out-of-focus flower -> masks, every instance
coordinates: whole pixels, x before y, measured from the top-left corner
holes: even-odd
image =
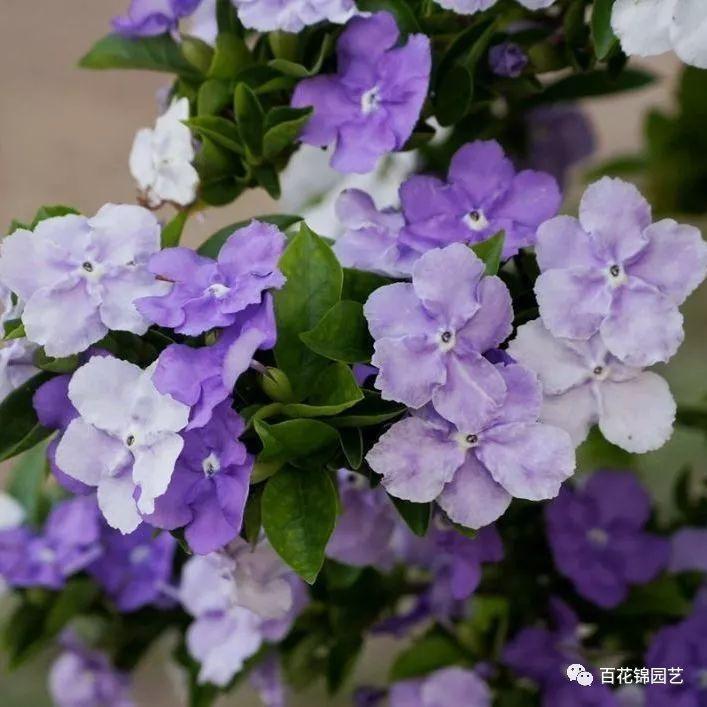
[[[182,33],[200,39],[214,47],[219,30],[218,28],[216,13],[216,0],[202,0],[197,8],[189,18],[182,29]]]
[[[623,50],[627,55],[652,56],[673,50],[683,62],[703,69],[707,68],[707,6],[700,0],[617,0],[613,6],[611,20],[612,29],[619,38]]]
[[[39,223],[33,232],[19,229],[3,240],[0,252],[0,282],[17,294],[25,303],[22,319],[29,341],[42,345],[49,356],[62,357],[81,352],[100,339],[111,329],[144,334],[149,324],[139,313],[133,303],[136,298],[164,292],[168,285],[157,280],[147,269],[147,260],[160,248],[160,227],[153,214],[138,206],[108,204],[90,219],[75,214],[47,219]]]
[[[199,255],[189,248],[179,247],[162,250],[151,258],[149,268],[156,275],[172,284],[171,290],[162,296],[144,298],[136,302],[137,309],[148,319],[182,334],[195,335],[214,328],[230,326],[236,322],[238,314],[251,305],[262,303],[265,290],[281,288],[285,280],[277,265],[285,246],[285,236],[275,226],[254,220],[249,225],[234,232],[223,246],[216,261]]]
[[[491,693],[489,687],[475,672],[457,667],[449,667],[437,671],[422,679],[408,680],[396,683],[391,687],[389,698],[391,707],[443,707],[447,705],[465,705],[465,707],[491,707]]]
[[[325,21],[342,24],[346,22],[355,12],[356,8],[353,0],[232,0],[237,9],[239,18],[245,27],[264,32],[279,30],[291,33],[298,33],[306,26]]]
[[[400,236],[400,242],[422,253],[432,248],[456,242],[476,243],[487,239],[501,230],[505,231],[503,257],[507,258],[518,252],[519,248],[535,244],[538,226],[556,214],[561,202],[561,194],[556,181],[551,175],[531,170],[516,171],[498,143],[492,140],[474,142],[464,146],[452,157],[447,182],[433,176],[419,175],[412,176],[401,186],[400,195],[406,225]]]
[[[541,273],[536,282],[535,289],[543,322],[554,336],[586,340],[598,332],[607,349],[620,360],[632,366],[648,366],[660,361],[667,361],[677,350],[683,338],[682,317],[677,308],[704,279],[707,272],[707,248],[698,229],[667,219],[652,224],[650,206],[634,186],[621,180],[605,177],[587,188],[581,200],[578,219],[566,216],[559,216],[544,223],[538,231],[536,254]]]
[[[675,532],[671,539],[671,545],[669,571],[675,573],[679,572],[692,571],[707,573],[707,528],[697,527],[682,527]]]
[[[69,385],[69,398],[80,415],[68,425],[56,450],[56,462],[65,473],[87,485],[97,487],[99,507],[109,524],[126,534],[135,530],[141,521],[140,513],[153,513],[155,499],[166,491],[177,459],[183,447],[183,439],[177,434],[188,423],[189,407],[158,391],[152,381],[153,367],[147,370],[116,358],[95,356],[75,372]]]
[[[575,489],[565,486],[556,499],[546,506],[545,513],[548,540],[556,566],[561,573],[570,579],[578,594],[604,608],[614,608],[626,598],[630,586],[649,582],[667,565],[669,554],[669,541],[643,530],[651,511],[649,495],[631,472],[600,471],[595,473],[582,488]]]
[[[136,133],[129,159],[130,172],[138,185],[142,199],[148,206],[155,208],[166,202],[174,203],[179,206],[188,206],[196,199],[199,177],[193,163],[195,153],[191,131],[183,122],[189,118],[189,102],[187,98],[174,99],[164,114],[157,119],[154,128],[142,128]]]
[[[112,23],[115,30],[120,34],[130,37],[138,37],[159,35],[177,28],[179,20],[192,14],[203,0],[132,0],[126,14],[115,18]]]
[[[287,692],[283,677],[281,663],[275,652],[269,654],[249,672],[249,682],[257,692],[264,707],[286,707],[287,701]]]
[[[434,1],[442,7],[454,11],[460,14],[469,15],[488,9],[497,3],[499,0],[436,0]],[[551,6],[556,0],[516,0],[524,7],[531,10],[542,9]]]
[[[489,52],[489,65],[493,73],[499,76],[514,78],[520,76],[528,63],[528,57],[521,47],[517,44],[510,41],[506,41],[492,47]]]
[[[306,144],[325,146],[337,142],[331,163],[334,168],[343,172],[371,172],[382,155],[401,149],[410,136],[419,117],[428,87],[431,65],[430,41],[422,34],[410,35],[406,44],[398,48],[399,31],[393,16],[387,12],[379,12],[365,18],[355,17],[349,22],[337,44],[338,71],[336,75],[319,76],[301,81],[295,89],[292,101],[294,107],[313,106],[314,112],[299,137]]]
[[[540,320],[534,320],[519,327],[516,338],[510,342],[508,352],[520,363],[536,372],[542,385],[544,395],[541,420],[569,431],[576,446],[585,439],[592,425],[597,423],[603,435],[611,442],[633,453],[642,453],[660,448],[671,437],[676,411],[676,405],[666,381],[657,374],[624,364],[608,352],[600,336],[595,334],[587,341],[554,338]]]

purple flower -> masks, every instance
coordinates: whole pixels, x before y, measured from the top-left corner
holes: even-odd
[[[97,488],[98,505],[109,524],[125,533],[131,533],[141,522],[140,513],[151,513],[154,509],[154,500],[166,491],[177,459],[183,447],[183,440],[177,433],[188,423],[189,407],[156,390],[152,380],[154,366],[145,371],[133,364],[111,357],[94,356],[73,374],[68,390],[70,400],[80,415],[69,423],[56,450],[56,462],[65,473],[84,484]]]
[[[593,474],[582,489],[564,487],[557,498],[545,507],[545,514],[548,539],[555,563],[559,571],[571,580],[577,592],[583,597],[604,608],[614,608],[627,597],[629,586],[649,582],[667,565],[669,553],[669,541],[643,530],[651,512],[650,497],[631,472],[600,471]]]
[[[491,693],[488,686],[475,672],[458,667],[449,667],[437,671],[421,679],[408,680],[394,684],[389,693],[390,707],[445,707],[449,705],[463,705],[467,707],[491,707]]]
[[[649,684],[646,689],[646,707],[662,707],[673,704],[677,707],[702,707],[706,704],[705,681],[705,666],[707,666],[707,642],[704,637],[707,633],[707,611],[703,605],[695,608],[690,616],[678,624],[662,628],[655,635],[646,655],[646,666],[660,668],[684,668],[678,679],[684,684],[670,684],[670,675],[666,684]]]
[[[675,573],[689,571],[693,571],[707,573],[707,529],[699,527],[683,527],[676,531],[671,538],[671,549],[669,571]]]
[[[44,587],[56,590],[61,589],[69,577],[84,569],[100,555],[99,534],[99,514],[94,497],[79,497],[57,504],[50,514],[40,534],[34,534],[26,528],[22,528],[0,531],[0,570],[10,585],[24,587]]]
[[[642,453],[660,448],[671,436],[676,412],[676,405],[665,380],[657,374],[626,365],[608,352],[600,336],[596,335],[585,341],[554,338],[538,319],[519,327],[515,340],[510,342],[508,352],[520,363],[537,372],[543,388],[544,396],[541,420],[567,430],[577,446],[585,439],[592,425],[597,423],[603,435],[611,442],[633,453]]]
[[[264,32],[276,30],[292,33],[298,33],[306,26],[325,21],[336,23],[345,23],[356,10],[353,0],[232,0],[238,11],[239,18],[245,27]]]
[[[169,533],[160,533],[156,538],[152,528],[144,524],[129,535],[124,535],[105,525],[100,536],[104,554],[90,566],[89,572],[103,588],[121,612],[130,612],[159,601],[163,596],[164,590],[169,584],[172,573],[172,565],[177,543]]]
[[[547,106],[540,106],[530,111],[526,117],[527,133],[527,163],[529,167],[549,173],[556,178],[560,186],[564,185],[569,169],[594,153],[596,141],[590,121],[582,110],[573,104],[554,104]]]
[[[632,366],[646,366],[669,359],[677,350],[683,338],[682,317],[677,308],[703,280],[707,272],[707,246],[696,228],[667,219],[651,224],[650,206],[634,186],[621,180],[605,177],[587,188],[580,204],[579,220],[564,215],[544,223],[538,232],[537,259],[542,272],[534,285],[543,322],[554,336],[586,340],[598,332],[607,349],[620,360]]]
[[[282,673],[281,663],[276,653],[271,652],[249,672],[249,682],[256,691],[264,707],[286,707],[287,703],[286,689]]]
[[[25,302],[22,318],[29,341],[42,345],[49,356],[62,357],[81,352],[100,339],[110,330],[122,330],[144,335],[149,325],[133,305],[134,299],[163,292],[168,285],[157,280],[147,269],[147,261],[160,248],[160,229],[156,217],[146,209],[136,206],[107,204],[91,219],[75,215],[51,218],[39,223],[33,232],[19,229],[3,240],[0,255],[0,280]]]
[[[169,345],[160,355],[154,372],[154,385],[161,393],[170,395],[176,400],[192,408],[187,430],[203,426],[210,420],[214,409],[231,395],[234,386],[240,374],[249,368],[253,356],[258,349],[271,349],[276,343],[276,328],[271,294],[266,294],[261,305],[252,305],[238,314],[236,323],[222,332],[216,344],[207,347],[195,348],[180,344]]]
[[[506,287],[498,277],[483,277],[484,265],[465,245],[454,244],[446,248],[430,251],[420,258],[413,268],[412,283],[398,283],[380,288],[372,293],[365,305],[364,312],[375,341],[372,363],[380,369],[375,383],[385,399],[398,401],[417,409],[431,401],[440,415],[464,428],[475,428],[502,404],[506,391],[503,375],[482,356],[483,352],[500,344],[511,332],[512,310],[510,296]]]
[[[57,707],[136,707],[136,703],[132,700],[130,693],[131,686],[129,676],[116,670],[103,653],[89,650],[74,638],[70,637],[62,640],[63,650],[50,669],[48,680],[51,699]]]
[[[494,368],[502,380],[506,391],[498,407],[490,412],[473,427],[458,427],[441,418],[428,408],[393,425],[365,457],[372,469],[382,475],[382,484],[392,496],[418,502],[436,501],[453,521],[475,529],[487,525],[504,513],[512,497],[539,500],[555,497],[563,481],[574,472],[574,456],[570,438],[564,430],[537,422],[541,401],[540,389],[534,374],[520,365],[498,365]]]
[[[493,73],[502,77],[509,77],[514,78],[520,76],[528,63],[528,57],[521,47],[514,42],[506,41],[492,47],[489,52],[489,65]]]
[[[424,34],[412,34],[404,46],[398,46],[399,31],[393,16],[386,12],[377,12],[368,17],[355,17],[347,25],[337,44],[338,71],[336,75],[319,76],[301,81],[295,89],[292,101],[294,107],[314,106],[314,113],[302,131],[300,139],[305,143],[322,147],[336,141],[336,148],[331,161],[332,167],[340,171],[365,173],[373,170],[379,158],[390,152],[401,149],[410,136],[418,119],[426,96],[431,66],[430,41]]]
[[[240,531],[248,492],[253,460],[238,438],[245,428],[244,422],[231,407],[231,401],[227,400],[218,407],[206,426],[183,433],[185,444],[166,493],[156,500],[154,513],[144,519],[153,525],[170,530],[185,527],[185,537],[191,548],[196,554],[207,554],[221,548],[236,537]]]
[[[176,29],[180,19],[191,15],[197,8],[203,0],[132,0],[126,15],[114,18],[112,22],[113,27],[119,34],[130,37],[138,37],[158,35]]]
[[[432,176],[414,175],[401,185],[400,196],[406,224],[400,235],[400,242],[422,253],[432,248],[456,242],[477,243],[487,239],[501,230],[505,231],[503,257],[507,258],[518,252],[519,248],[535,244],[538,226],[556,214],[561,202],[561,195],[555,179],[549,174],[528,170],[516,173],[511,161],[506,157],[501,146],[496,141],[477,141],[461,147],[452,158],[447,182]]]
[[[189,248],[180,247],[163,250],[152,257],[149,266],[152,273],[172,283],[171,289],[166,295],[141,299],[136,302],[137,309],[146,318],[162,326],[170,328],[181,334],[196,335],[217,327],[228,327],[236,322],[238,314],[251,305],[261,303],[265,290],[280,288],[286,280],[276,265],[285,246],[285,237],[275,226],[253,220],[248,226],[234,232],[225,243],[216,261],[199,255]]]
[[[343,266],[374,272],[393,277],[409,277],[414,263],[420,254],[398,243],[398,235],[404,224],[404,219],[400,212],[391,208],[378,210],[373,200],[366,192],[356,189],[347,189],[341,193],[336,203],[336,216],[346,229],[342,235],[338,237],[334,245],[334,251]]]

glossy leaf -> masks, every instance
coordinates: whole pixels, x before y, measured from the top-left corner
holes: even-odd
[[[236,87],[234,95],[234,110],[241,138],[253,155],[260,155],[262,150],[264,112],[259,100],[251,88],[244,83],[239,83]]]
[[[505,238],[505,230],[498,233],[486,240],[471,246],[472,251],[485,263],[485,275],[496,275],[500,267]]]
[[[618,40],[611,27],[611,17],[614,0],[594,0],[591,22],[591,32],[597,58],[601,60],[605,59],[617,44]]]

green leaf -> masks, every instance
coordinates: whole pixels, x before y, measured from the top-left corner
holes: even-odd
[[[347,411],[346,415],[342,415],[331,418],[328,422],[335,427],[340,428],[373,426],[385,423],[399,416],[406,410],[405,406],[389,401],[382,400],[379,394],[364,390],[364,399],[359,403]]]
[[[608,95],[621,92],[642,89],[655,81],[655,75],[643,70],[633,69],[627,69],[616,78],[612,78],[607,72],[597,70],[587,72],[583,74],[574,74],[550,84],[538,98],[536,102],[543,103],[565,101],[601,95]]]
[[[707,409],[703,407],[691,406],[680,406],[677,411],[677,415],[676,420],[677,424],[686,427],[697,429],[707,434]]]
[[[78,355],[74,355],[62,358],[55,358],[47,356],[43,347],[39,347],[35,352],[33,356],[33,362],[36,367],[44,371],[61,374],[71,373],[77,369],[79,365],[79,359]]]
[[[442,668],[464,662],[464,653],[451,637],[441,633],[431,633],[422,637],[411,646],[399,654],[390,671],[390,680],[394,682],[422,676]]]
[[[278,365],[288,375],[297,396],[301,399],[311,387],[317,377],[329,363],[326,359],[312,352],[300,338],[300,334],[310,331],[340,298],[343,280],[342,269],[331,248],[318,236],[303,224],[298,234],[289,244],[280,261],[280,267],[287,279],[286,285],[274,295],[278,335],[275,355]]]
[[[31,225],[22,222],[16,219],[12,219],[12,220],[8,229],[7,234],[10,235],[18,230],[31,230]]]
[[[178,44],[168,33],[153,37],[127,38],[117,34],[111,34],[98,41],[86,55],[80,60],[79,65],[84,68],[101,70],[108,69],[138,69],[172,73],[188,79],[197,80],[202,76],[195,66],[185,59]]]
[[[35,215],[29,230],[34,230],[39,223],[47,219],[69,215],[79,215],[80,212],[72,207],[61,205],[44,205],[40,207]]]
[[[618,40],[611,27],[611,17],[614,0],[594,0],[591,21],[591,33],[596,55],[598,59],[602,60],[606,58],[616,45]]]
[[[43,491],[44,483],[48,472],[47,457],[47,444],[40,444],[26,452],[13,463],[7,488],[8,492],[20,503],[24,510],[27,520],[34,525],[39,525],[48,509],[48,500]]]
[[[373,342],[368,330],[368,326],[363,313],[363,306],[357,302],[342,300],[334,305],[322,318],[312,330],[300,334],[300,338],[313,352],[330,359],[347,363],[368,362],[372,352]]]
[[[322,371],[313,384],[311,392],[306,399],[307,403],[292,403],[283,406],[282,413],[289,417],[320,417],[336,415],[350,408],[363,399],[363,394],[359,387],[351,370],[346,364],[337,362]]]
[[[408,3],[404,0],[357,0],[357,9],[368,12],[388,11],[393,15],[400,30],[406,33],[412,33],[421,31],[418,21],[414,12]]]
[[[334,47],[334,40],[331,34],[325,35],[315,62],[310,69],[303,65],[285,58],[279,57],[268,62],[268,66],[288,76],[299,79],[310,77],[317,75],[320,71],[324,61],[331,53]],[[285,33],[278,33],[287,37],[292,36]],[[271,33],[270,36],[272,40],[272,36],[277,33]]]
[[[486,275],[496,275],[500,267],[505,239],[505,230],[498,233],[486,240],[471,246],[471,250],[484,262]]]
[[[328,459],[337,446],[339,437],[335,429],[321,421],[306,419],[295,419],[271,425],[261,420],[254,420],[254,427],[263,445],[263,449],[258,456],[258,462],[285,461],[298,462],[314,464],[319,461]]]
[[[264,113],[261,104],[253,90],[244,83],[239,83],[236,87],[234,94],[234,110],[241,138],[253,155],[259,156],[262,152]]]
[[[13,391],[0,403],[0,461],[6,460],[17,455],[33,446],[47,437],[52,432],[39,424],[32,402],[34,394],[39,387],[51,377],[47,372],[35,376]]]
[[[234,80],[242,70],[253,64],[253,58],[243,38],[234,33],[218,34],[213,59],[208,71],[209,78],[216,79]]]
[[[265,488],[263,484],[251,485],[248,496],[244,512],[243,521],[243,527],[245,538],[251,545],[255,546],[259,538],[262,525],[262,517],[261,510],[262,496]]]
[[[286,374],[278,368],[272,367],[268,367],[265,374],[262,375],[259,380],[261,387],[268,397],[277,402],[284,403],[294,402],[295,399],[291,384]]]
[[[413,533],[418,536],[423,537],[426,535],[431,517],[432,503],[416,503],[390,496],[390,497],[398,512]]]
[[[626,601],[614,611],[622,615],[641,615],[649,617],[662,616],[682,617],[688,614],[692,607],[690,600],[684,594],[676,577],[664,576],[648,584],[633,587]]]
[[[46,643],[47,638],[44,634],[44,626],[46,618],[46,598],[42,605],[27,602],[23,602],[12,614],[3,627],[2,638],[2,648],[8,659],[8,664],[11,669],[16,668],[37,652]]]
[[[199,38],[194,36],[182,35],[180,45],[183,56],[202,74],[207,74],[214,58],[214,48],[206,42]]]
[[[356,470],[360,468],[363,461],[363,440],[361,430],[356,428],[343,428],[339,431],[340,435],[340,443],[350,469]]]
[[[208,79],[199,87],[197,99],[197,112],[199,117],[219,114],[230,105],[232,98],[232,88],[229,82],[218,79]]]
[[[252,170],[259,185],[264,188],[270,197],[276,200],[280,198],[281,193],[278,172],[272,165],[259,165]]]
[[[262,499],[262,519],[265,532],[272,546],[285,562],[297,572],[308,583],[313,584],[323,564],[325,548],[335,526],[337,510],[337,494],[330,477],[321,470],[286,467],[268,481]]]
[[[340,639],[332,648],[329,652],[326,669],[326,675],[327,689],[331,695],[339,690],[350,675],[354,668],[363,645],[363,639],[359,636],[351,636]]]
[[[8,341],[25,337],[26,334],[24,325],[20,319],[13,319],[15,320],[10,320],[4,323],[4,341]]]
[[[208,138],[218,145],[237,154],[242,155],[244,151],[238,127],[230,120],[221,117],[204,115],[192,118],[183,122],[199,136]]]
[[[392,284],[395,280],[374,273],[348,268],[344,268],[344,281],[342,291],[342,299],[347,300],[352,300],[364,304],[367,300],[371,293],[383,286]]]
[[[68,582],[52,605],[46,617],[45,624],[45,632],[50,636],[56,635],[76,616],[87,611],[91,606],[100,593],[99,587],[90,578],[74,578]]]
[[[452,126],[466,115],[470,108],[473,97],[473,76],[465,66],[459,64],[452,67],[445,75],[441,81],[435,96],[435,114],[441,126]]]
[[[266,159],[271,159],[290,146],[295,142],[303,126],[312,114],[312,108],[300,108],[278,107],[268,112],[264,125],[265,133],[263,139],[263,154]]]
[[[189,209],[182,209],[162,228],[161,241],[162,248],[176,247],[179,243],[190,213]]]
[[[228,238],[236,231],[249,225],[253,219],[234,223],[220,229],[209,237],[197,250],[198,254],[209,257],[217,258],[221,248]],[[303,220],[301,216],[285,214],[271,214],[261,216],[253,217],[259,221],[272,224],[284,231],[291,226]]]
[[[219,34],[230,33],[242,34],[243,28],[238,18],[234,3],[230,0],[217,0],[216,5],[216,13],[217,25]]]

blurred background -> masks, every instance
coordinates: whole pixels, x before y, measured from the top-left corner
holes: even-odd
[[[140,72],[90,72],[77,69],[76,62],[95,40],[107,32],[109,19],[124,10],[129,0],[34,0],[0,0],[0,223],[4,231],[12,219],[29,220],[41,204],[68,204],[90,215],[106,202],[132,202],[136,193],[128,168],[128,155],[136,129],[153,124],[157,110],[156,92],[165,85],[166,77]],[[672,110],[679,66],[671,54],[645,64],[661,78],[649,89],[587,102],[583,106],[593,125],[598,148],[592,158],[575,173],[564,209],[575,209],[585,170],[616,156],[637,151],[644,145],[644,118],[650,108]],[[686,304],[686,342],[662,373],[667,377],[679,404],[696,404],[707,400],[707,287]],[[671,513],[667,490],[677,471],[687,464],[705,472],[705,437],[700,433],[678,429],[669,444],[658,452],[640,457],[637,465],[643,477],[663,503],[663,513]],[[44,657],[10,675],[0,661],[0,706],[5,707],[44,707],[50,704],[44,687],[48,657]],[[178,672],[170,667],[158,651],[139,671],[137,697],[139,706],[164,707],[181,704]],[[266,194],[252,190],[230,207],[212,209],[190,223],[184,240],[192,246],[227,223],[275,210]],[[374,682],[385,674],[393,653],[393,643],[380,638],[367,652],[356,673],[357,682]],[[316,691],[293,700],[293,705],[349,705],[347,696],[334,700]],[[259,704],[246,686],[221,704]],[[688,215],[684,220],[704,228],[705,222]]]

